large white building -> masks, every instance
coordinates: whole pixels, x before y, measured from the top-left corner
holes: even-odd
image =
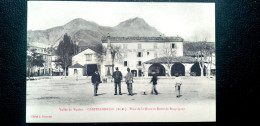
[[[83,75],[92,75],[95,69],[98,69],[101,74],[102,78],[111,78],[112,73],[115,71],[115,67],[119,68],[123,75],[126,75],[127,71],[127,68],[130,68],[132,73],[137,77],[150,76],[152,71],[156,71],[159,76],[171,76],[177,73],[181,74],[181,76],[197,76],[204,75],[210,70],[209,63],[205,62],[203,66],[205,67],[201,68],[195,57],[187,56],[183,56],[183,38],[179,37],[141,37],[116,37],[106,36],[101,39],[102,45],[105,53],[103,58],[97,57],[97,53],[91,49],[87,49],[72,57],[72,65],[79,64],[83,66],[84,70]],[[75,70],[69,70],[72,72],[76,73],[77,69],[72,67],[70,68]],[[68,75],[73,75],[72,73]]]
[[[143,76],[148,76],[149,72],[149,71],[145,62],[151,60],[155,58],[167,56],[167,53],[171,53],[171,56],[176,57],[184,56],[183,55],[183,39],[180,37],[147,37],[113,37],[107,36],[109,37],[103,37],[101,41],[102,41],[102,45],[108,49],[109,46],[111,46],[111,50],[112,52],[114,48],[119,48],[120,58],[116,57],[115,58],[113,65],[119,68],[123,74],[126,74],[126,70],[128,67],[130,68],[132,73],[136,76],[142,77]],[[107,65],[105,64],[101,66],[102,70],[102,75],[106,76],[108,72],[104,65]]]

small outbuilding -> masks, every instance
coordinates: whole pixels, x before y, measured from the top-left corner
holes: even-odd
[[[83,76],[84,70],[84,66],[81,65],[77,63],[73,65],[68,68],[68,75],[71,76]]]

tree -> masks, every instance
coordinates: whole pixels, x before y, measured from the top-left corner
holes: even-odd
[[[122,46],[115,45],[111,45],[111,50],[112,62],[113,66],[115,61],[121,62],[123,58],[121,47]]]
[[[106,56],[106,47],[101,45],[100,43],[96,48],[97,52],[96,50],[95,56],[97,57],[97,61],[99,62],[103,62],[104,60],[104,56]]]
[[[28,73],[29,81],[31,76],[31,71],[32,67],[36,66],[38,67],[42,67],[45,65],[42,63],[46,62],[43,60],[43,56],[39,53],[36,52],[36,49],[32,49],[28,51],[27,52],[27,63]]]
[[[214,52],[214,42],[213,44],[209,44],[209,43],[205,41],[203,42],[199,42],[197,43],[196,52],[197,52],[195,57],[196,57],[198,63],[199,61],[201,72],[201,76],[203,76],[203,71],[205,65],[206,67],[208,68],[210,64],[211,67],[212,61],[212,55]],[[208,74],[206,70],[206,75],[207,75],[211,74],[209,72]],[[206,65],[205,64],[205,62],[209,63]]]
[[[68,65],[69,67],[72,63],[72,56],[76,54],[77,53],[79,49],[77,45],[74,41],[72,41],[71,37],[67,35],[67,34],[66,32],[63,38],[63,40],[61,40],[57,48],[57,54],[59,57],[58,61],[60,61],[62,66],[65,71],[64,75],[66,78],[67,71]]]
[[[161,50],[158,52],[161,52],[161,56],[165,58],[167,65],[166,64],[167,68],[166,67],[168,75],[166,76],[171,76],[171,71],[170,69],[173,58],[174,57],[176,57],[176,48],[171,48],[173,47],[169,44],[171,43],[167,43],[167,42],[165,43],[161,46],[159,50]]]
[[[212,55],[215,51],[215,43],[213,42],[207,42],[207,38],[205,38],[201,40],[203,41],[188,42],[184,42],[183,45],[184,51],[184,55],[188,55],[196,58],[196,61],[194,62],[199,62],[201,71],[202,74],[203,72],[203,68],[205,65],[208,69],[210,67],[211,70],[212,60]],[[212,74],[206,72],[207,75]],[[207,62],[206,66],[205,64],[205,62]],[[200,75],[203,76],[203,74]]]
[[[112,45],[111,43],[111,49],[110,47],[111,51],[112,65],[114,66],[115,61],[121,62],[123,58],[121,46],[116,45]],[[99,62],[103,62],[104,60],[104,56],[106,56],[107,47],[100,45],[97,47],[98,52],[95,54],[97,58],[97,59]],[[113,67],[112,69],[114,69]]]

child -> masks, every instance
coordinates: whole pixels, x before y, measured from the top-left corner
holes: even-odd
[[[176,75],[175,82],[176,80],[175,87],[176,96],[178,99],[181,95],[180,96],[180,91],[182,83],[181,78],[180,78],[178,73],[176,73]]]

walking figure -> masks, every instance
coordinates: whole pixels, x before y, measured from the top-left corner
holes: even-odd
[[[180,96],[180,91],[182,83],[181,79],[178,73],[176,73],[176,75],[175,82],[176,80],[175,87],[176,96],[178,99],[181,95]]]
[[[158,92],[156,88],[157,84],[158,77],[157,79],[157,75],[153,70],[152,74],[152,78],[150,82],[150,83],[153,82],[153,85],[151,93],[152,95],[154,91],[157,96],[158,94]]]
[[[100,78],[100,74],[99,76],[98,70],[95,70],[95,71],[92,76],[91,79],[92,83],[94,87],[94,96],[97,96],[97,94],[99,83],[101,83]]]
[[[119,88],[119,95],[123,95],[121,93],[121,86],[122,74],[118,69],[118,67],[116,67],[116,71],[114,72],[112,76],[114,79],[115,90],[115,94],[113,95],[117,95],[117,85]]]
[[[131,72],[130,73],[130,68],[127,68],[128,73],[126,75],[125,81],[126,81],[128,92],[130,94],[127,94],[132,96],[133,94],[132,86],[133,80],[133,76]]]

